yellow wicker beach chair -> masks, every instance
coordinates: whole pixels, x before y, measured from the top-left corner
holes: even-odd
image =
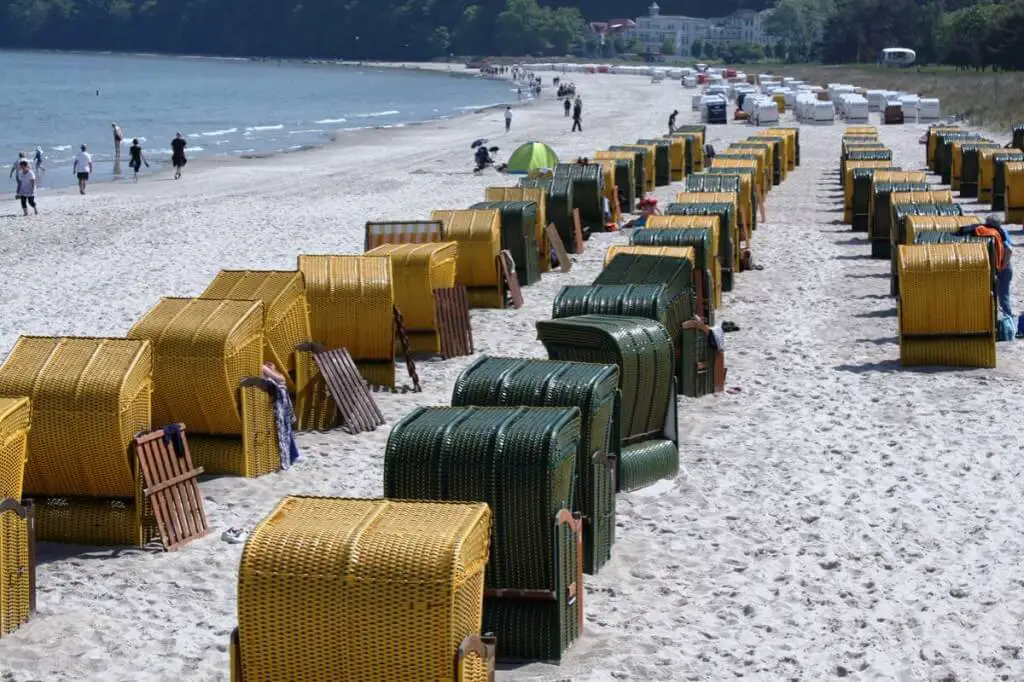
[[[995,303],[993,293],[993,279],[987,246],[981,243],[957,243],[953,244],[899,245],[897,254],[899,271],[899,327],[901,364],[908,366],[929,365],[993,368],[996,364]]]
[[[295,370],[294,348],[299,344],[311,341],[310,324],[303,277],[298,271],[249,271],[221,270],[200,297],[213,299],[258,300],[263,302],[264,318],[264,359],[273,362],[286,377],[290,391],[295,392],[294,374]]]
[[[25,397],[13,397],[11,398],[0,398],[0,500],[8,498],[20,501],[22,497],[25,470],[28,450],[27,446],[31,417],[31,408],[29,399]]]
[[[387,256],[391,258],[395,302],[402,314],[412,353],[439,353],[441,347],[435,300],[433,293],[435,289],[454,287],[458,252],[457,242],[441,242],[432,244],[386,244],[367,252],[366,256]]]
[[[27,454],[27,441],[31,418],[31,404],[27,397],[0,398],[0,636],[8,634],[27,621],[34,608],[35,595],[34,526],[32,505],[21,505],[22,490]]]
[[[238,577],[238,627],[231,641],[232,682],[328,681],[333,682],[487,682],[493,675],[493,646],[479,637],[492,514],[485,503],[412,502],[287,496],[253,531],[243,550]]]
[[[1005,217],[1007,223],[1016,224],[1024,224],[1024,162],[1005,162],[1004,168],[1005,178]]]
[[[670,149],[669,153],[670,159],[670,177],[673,182],[679,182],[683,180],[685,176],[686,148],[687,139],[682,137],[673,137],[669,136],[664,138],[668,140],[670,144]]]
[[[148,341],[119,339],[20,337],[0,369],[0,396],[29,396],[32,427],[27,437],[30,456],[25,471],[23,496],[35,499],[36,535],[41,540],[92,545],[141,545],[157,537],[155,523],[144,497],[138,463],[128,454],[134,434],[151,428],[150,397],[152,389],[152,350]]]
[[[977,215],[949,216],[919,215],[908,215],[905,219],[905,244],[914,244],[918,234],[930,231],[957,232],[961,227],[971,225],[979,225],[984,222],[984,218]]]
[[[494,209],[468,210],[433,211],[430,219],[443,222],[447,240],[459,242],[458,263],[456,273],[456,283],[466,286],[471,308],[505,308],[505,288],[499,269],[497,258],[501,249],[500,210]]]
[[[367,222],[365,226],[364,251],[370,250],[383,244],[394,243],[428,243],[446,241],[443,225],[437,221],[380,221],[378,222]]]
[[[535,238],[538,249],[540,272],[547,272],[551,271],[551,262],[550,245],[545,228],[547,224],[547,192],[542,188],[504,187],[488,187],[485,191],[485,200],[489,202],[496,201],[504,202],[511,201],[529,201],[535,203],[537,207],[536,216],[536,229]]]
[[[748,162],[752,160],[756,162],[756,176],[759,182],[760,196],[765,198],[773,186],[771,171],[772,166],[771,151],[767,148],[761,147],[757,148],[729,149],[718,151],[711,163],[711,167],[738,167],[730,162],[739,161]],[[740,167],[749,167],[745,162]],[[754,155],[754,159],[744,158]]]
[[[787,169],[789,171],[795,170],[797,153],[797,130],[789,128],[767,128],[769,129],[759,130],[754,133],[754,137],[783,137],[786,141]],[[780,108],[780,112],[784,110]]]
[[[279,470],[280,457],[272,397],[258,378],[262,373],[264,342],[264,309],[262,301],[190,298],[164,298],[129,330],[129,338],[149,340],[153,348],[153,423],[161,425],[179,422],[186,424],[193,462],[207,473],[255,477]]]
[[[313,341],[331,349],[345,347],[359,368],[361,374],[371,384],[394,387],[395,333],[394,311],[395,299],[392,259],[387,256],[347,255],[299,255],[298,268],[305,278]],[[301,364],[306,360],[299,354],[296,362]],[[299,381],[299,391],[304,385]]]

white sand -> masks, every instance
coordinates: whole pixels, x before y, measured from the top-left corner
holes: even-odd
[[[1000,344],[997,370],[907,372],[899,369],[894,304],[888,297],[888,263],[869,259],[864,237],[838,224],[835,176],[842,126],[802,128],[803,166],[768,196],[768,223],[756,232],[756,255],[764,271],[742,274],[719,315],[742,327],[728,338],[729,384],[739,392],[681,402],[682,470],[677,480],[619,498],[619,534],[612,561],[586,585],[587,632],[556,667],[537,664],[498,673],[503,680],[638,680],[801,679],[1024,680],[1022,651],[1024,532],[1020,446],[1022,344]],[[293,268],[298,252],[360,252],[364,220],[424,218],[432,208],[462,208],[482,199],[484,186],[514,182],[513,178],[470,175],[470,140],[488,135],[508,153],[521,141],[538,137],[569,158],[662,132],[673,106],[690,122],[690,91],[637,78],[574,75],[585,102],[584,133],[572,135],[555,101],[516,111],[512,134],[504,136],[500,110],[415,128],[350,135],[329,148],[271,159],[190,165],[179,183],[164,175],[135,184],[93,185],[84,199],[73,192],[40,197],[41,217],[0,219],[0,259],[7,284],[0,295],[0,350],[6,352],[19,334],[121,335],[162,295],[197,295],[220,268]],[[235,586],[240,547],[219,539],[228,526],[251,528],[287,493],[380,496],[382,456],[388,428],[367,435],[303,434],[299,443],[307,459],[290,472],[254,480],[223,478],[203,484],[212,535],[176,553],[42,546],[37,616],[0,644],[0,666],[9,680],[224,680],[228,673],[227,638],[236,621]],[[624,235],[594,237],[570,275],[550,274],[527,290],[522,311],[474,311],[476,346],[483,353],[544,357],[533,323],[549,316],[552,296],[564,284],[589,283],[600,268],[603,248]],[[416,404],[445,404],[464,360],[421,364],[425,393],[377,396],[391,425]],[[882,136],[905,168],[921,166],[920,126],[884,127]],[[752,128],[732,124],[709,129],[714,144],[746,137]]]

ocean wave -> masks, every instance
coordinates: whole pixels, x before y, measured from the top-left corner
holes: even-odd
[[[343,123],[347,121],[347,118],[339,118],[333,119],[327,118],[329,119],[323,119],[315,121],[315,123],[320,125],[331,124]]]
[[[288,134],[291,135],[304,134],[321,133],[326,132],[322,129],[309,129],[307,130],[302,130],[288,131]]]
[[[388,111],[373,112],[360,114],[356,114],[350,115],[354,118],[366,118],[383,117],[397,115],[401,113],[400,111],[396,110],[386,110]]]
[[[500,106],[501,103],[490,103],[488,104],[484,104],[468,106],[456,107],[455,110],[458,111],[471,111],[489,108],[492,107]]]
[[[237,133],[239,128],[234,127],[233,128],[199,133],[200,136],[207,137],[217,137]]]
[[[275,125],[255,126],[247,127],[245,132],[259,132],[275,130],[280,130],[284,128],[283,124],[277,124]]]
[[[73,145],[58,145],[56,146],[51,147],[52,152],[53,151],[66,151],[71,149]]]

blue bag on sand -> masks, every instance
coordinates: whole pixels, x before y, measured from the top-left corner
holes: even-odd
[[[1015,319],[1011,316],[1001,316],[997,321],[997,341],[1013,341],[1018,330],[1015,324]]]

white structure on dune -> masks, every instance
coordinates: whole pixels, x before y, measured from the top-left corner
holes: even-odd
[[[712,19],[674,15],[661,15],[659,6],[655,0],[650,6],[648,16],[636,18],[634,27],[627,28],[623,33],[626,38],[639,40],[644,46],[646,53],[660,54],[665,41],[673,41],[677,55],[689,56],[691,45],[695,40],[714,43],[719,46],[736,43],[747,43],[765,46],[770,44],[764,26],[769,11],[739,10],[725,17]]]

